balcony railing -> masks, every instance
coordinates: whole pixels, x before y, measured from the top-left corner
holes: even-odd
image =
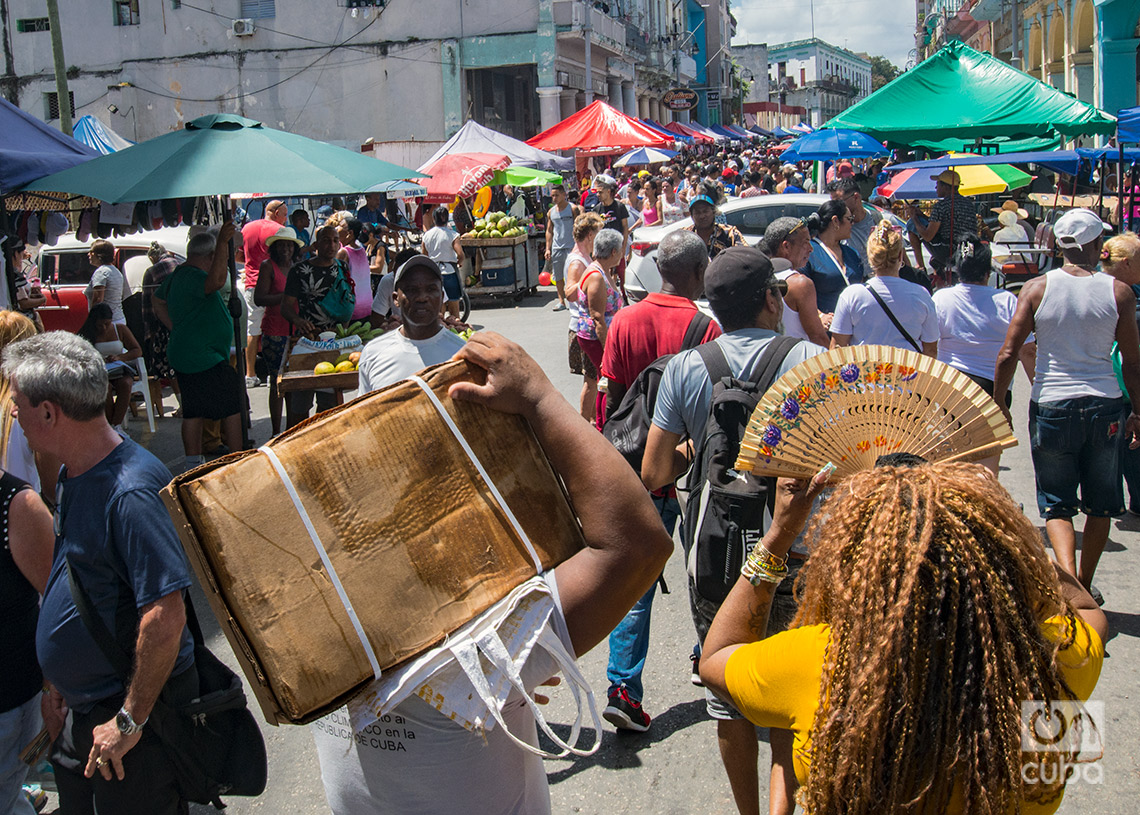
[[[590,12],[590,24],[595,38],[616,46],[619,50],[626,48],[627,39],[626,26],[595,6]],[[586,3],[581,0],[553,0],[554,24],[561,29],[579,30],[585,25]]]

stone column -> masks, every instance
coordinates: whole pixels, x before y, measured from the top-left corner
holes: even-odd
[[[622,86],[623,104],[622,108],[623,112],[630,116],[637,116],[638,105],[636,92],[633,81],[622,81]]]
[[[624,112],[624,107],[622,93],[622,88],[621,79],[614,77],[607,77],[608,103],[618,110]]]
[[[561,115],[560,119],[565,119],[575,113],[577,109],[575,103],[576,93],[572,90],[563,90],[560,95],[559,100]]]
[[[543,132],[563,119],[560,101],[562,90],[561,86],[541,86],[536,88],[539,97],[540,115],[540,127]]]
[[[1118,110],[1135,106],[1137,102],[1136,93],[1137,74],[1136,69],[1136,54],[1140,39],[1132,38],[1099,40],[1100,62],[1098,74],[1098,81],[1099,108],[1114,114]]]

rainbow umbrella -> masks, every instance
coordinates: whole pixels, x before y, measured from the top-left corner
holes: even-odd
[[[961,180],[959,191],[960,195],[969,196],[1003,192],[1026,186],[1034,180],[1032,176],[1009,164],[988,164],[984,165],[961,165],[948,167],[959,173]],[[876,194],[897,199],[937,199],[936,184],[932,177],[947,169],[945,159],[939,159],[928,167],[914,167],[898,172],[876,190]],[[952,156],[970,156],[975,155],[951,153]]]

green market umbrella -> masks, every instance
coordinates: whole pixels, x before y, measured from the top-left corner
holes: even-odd
[[[502,170],[496,170],[490,182],[491,185],[501,185],[508,184],[514,187],[539,187],[554,183],[560,183],[564,180],[558,174],[533,168],[512,166]]]
[[[83,195],[113,203],[245,193],[249,194],[286,195],[350,194],[366,190],[381,182],[420,177],[425,174],[342,148],[264,126],[259,122],[232,114],[210,114],[188,122],[183,128],[37,180],[21,189]]]

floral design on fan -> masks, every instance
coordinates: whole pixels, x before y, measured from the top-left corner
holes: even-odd
[[[769,424],[762,436],[762,443],[768,447],[774,447],[778,445],[782,439],[782,433],[779,427],[773,424]]]
[[[860,370],[858,366],[852,363],[848,363],[840,367],[839,376],[844,383],[851,384],[858,380],[860,374]]]
[[[912,380],[917,376],[917,372],[915,368],[910,366],[905,366],[899,365],[898,372],[900,381],[908,381]]]
[[[867,452],[870,448],[870,442],[865,440],[857,443],[855,448],[860,452]]]
[[[800,404],[795,396],[790,396],[781,404],[780,412],[784,419],[791,421],[795,420],[800,415]]]
[[[888,441],[886,437],[880,434],[875,437],[874,442],[875,446],[882,447],[888,444]]]
[[[827,389],[834,389],[840,387],[840,378],[834,373],[820,373],[819,378],[822,386]]]

